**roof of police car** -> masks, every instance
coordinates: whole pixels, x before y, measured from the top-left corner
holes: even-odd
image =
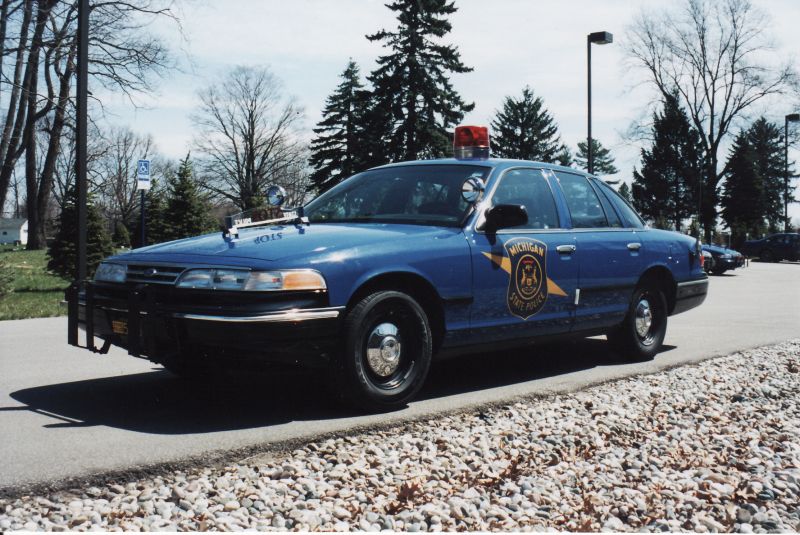
[[[494,158],[482,159],[469,159],[443,158],[442,159],[420,160],[406,161],[386,164],[378,167],[371,168],[371,170],[414,165],[465,165],[491,167],[498,167],[531,166],[555,170],[560,170],[575,173],[586,174],[584,171],[555,164],[527,160]]]

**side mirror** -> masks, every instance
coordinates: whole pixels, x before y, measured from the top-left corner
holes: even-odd
[[[462,185],[461,192],[462,197],[467,203],[474,204],[479,200],[485,188],[483,181],[475,177],[471,177],[466,179]]]
[[[499,204],[489,208],[485,213],[485,220],[486,218],[485,228],[487,232],[492,232],[504,228],[514,227],[526,224],[528,221],[528,216],[527,211],[524,205],[508,204]]]
[[[282,186],[274,185],[268,188],[267,193],[267,201],[269,205],[277,207],[282,205],[287,195],[285,190]]]

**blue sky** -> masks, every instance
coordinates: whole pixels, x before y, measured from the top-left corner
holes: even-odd
[[[639,85],[643,75],[624,66],[625,28],[642,9],[658,9],[669,4],[663,0],[601,0],[544,1],[538,0],[457,0],[458,12],[451,17],[453,29],[446,41],[458,46],[465,64],[474,68],[472,73],[453,76],[453,83],[467,101],[476,102],[475,110],[466,117],[464,123],[488,124],[505,95],[516,95],[528,84],[540,96],[560,127],[563,141],[573,148],[586,136],[586,33],[603,30],[614,33],[615,43],[593,49],[593,135],[612,150],[621,172],[617,178],[629,180],[640,150],[621,136],[653,99],[653,93]],[[339,82],[338,77],[351,56],[367,74],[382,51],[380,45],[367,41],[363,35],[394,26],[396,20],[381,0],[204,0],[187,2],[181,6],[182,37],[173,25],[160,23],[153,29],[171,43],[178,57],[180,71],[170,73],[159,84],[157,93],[141,100],[145,107],[137,109],[120,96],[98,93],[110,111],[108,122],[129,126],[137,132],[152,134],[161,153],[178,159],[193,147],[190,114],[197,108],[196,90],[219,77],[233,65],[267,65],[283,81],[286,93],[294,96],[304,108],[307,133],[318,122],[325,98]],[[800,35],[795,27],[800,19],[800,0],[754,0],[754,4],[768,15],[769,24],[765,31],[773,35],[778,53],[797,62],[800,51]],[[784,114],[792,112],[792,102],[774,103],[752,110],[782,124]],[[790,210],[795,218],[800,218],[800,204]],[[800,151],[792,150],[791,158],[800,159]]]

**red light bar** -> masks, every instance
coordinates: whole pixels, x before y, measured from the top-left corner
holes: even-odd
[[[488,127],[484,126],[459,126],[455,128],[453,145],[455,158],[460,159],[485,159],[489,157],[490,144],[489,139]]]

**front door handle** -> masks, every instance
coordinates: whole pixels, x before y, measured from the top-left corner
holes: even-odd
[[[559,245],[555,248],[559,254],[570,254],[576,251],[576,246],[571,244],[567,244],[569,245]]]
[[[635,243],[629,243],[627,244],[627,248],[631,251],[639,251],[641,247],[642,244],[637,242],[633,242]]]

